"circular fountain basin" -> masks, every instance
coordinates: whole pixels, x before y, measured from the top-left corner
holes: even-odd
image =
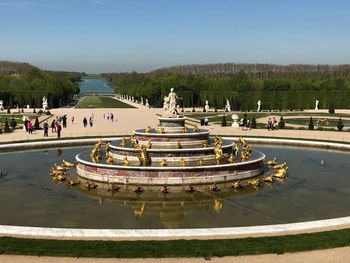
[[[201,235],[238,233],[242,233],[239,227],[246,226],[255,226],[246,229],[247,233],[274,231],[284,231],[288,229],[304,229],[317,226],[347,222],[346,219],[331,219],[324,223],[320,222],[289,224],[299,222],[349,216],[350,195],[349,158],[350,145],[346,144],[311,141],[275,139],[246,139],[249,143],[256,142],[264,145],[253,145],[253,149],[264,153],[267,160],[276,156],[280,162],[286,161],[289,167],[288,178],[284,180],[277,180],[272,184],[265,183],[258,189],[246,186],[242,189],[222,188],[220,192],[211,192],[206,188],[195,187],[196,193],[175,192],[170,186],[170,193],[166,195],[153,191],[138,194],[122,188],[116,193],[106,190],[109,186],[99,186],[96,191],[89,191],[81,185],[76,188],[67,187],[65,183],[53,182],[48,172],[55,163],[60,164],[63,159],[73,162],[75,155],[80,152],[88,152],[92,148],[69,148],[43,149],[31,151],[0,153],[0,160],[3,176],[0,180],[0,198],[2,205],[0,212],[0,225],[15,225],[65,228],[62,233],[57,229],[53,230],[40,228],[36,233],[44,235],[58,235],[65,236],[82,234],[95,237],[99,234],[115,236],[130,232],[136,235],[142,235],[129,229],[190,228],[197,229],[173,231],[179,236],[201,233]],[[57,142],[43,142],[41,147],[51,147],[48,145],[74,144],[74,142],[55,141]],[[16,228],[20,233],[33,234],[35,230]],[[76,171],[72,168],[66,175],[75,178]],[[99,230],[93,231],[76,230],[70,228],[90,228]],[[3,233],[10,234],[11,229],[1,226]],[[147,235],[154,236],[159,234],[150,229]],[[8,148],[12,146],[1,145],[0,149]],[[26,144],[24,149],[29,149],[31,144]],[[41,146],[37,143],[32,143],[36,148]],[[285,146],[294,144],[301,147]],[[260,226],[278,224],[270,227]],[[319,165],[322,159],[325,165]],[[21,149],[17,143],[16,150]],[[341,149],[346,151],[337,151],[333,149]],[[271,146],[276,143],[282,146]],[[267,170],[264,175],[272,172]],[[169,233],[162,232],[166,237]],[[100,230],[105,228],[114,230]]]

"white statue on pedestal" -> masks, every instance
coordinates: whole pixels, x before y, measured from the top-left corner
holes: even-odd
[[[144,100],[142,96],[141,98],[141,104],[143,105],[144,104]]]
[[[261,100],[258,100],[257,104],[258,106],[257,111],[260,112],[261,110]]]
[[[3,101],[4,100],[0,100],[0,110],[3,111],[4,110]]]
[[[48,107],[48,103],[46,97],[44,96],[42,100],[42,105],[43,111],[46,111]]]
[[[205,102],[205,107],[204,107],[206,111],[207,112],[208,112],[210,108],[209,103],[209,102],[207,99]]]
[[[171,88],[170,92],[167,98],[165,95],[164,99],[163,108],[165,111],[165,112],[163,115],[163,117],[177,117],[178,111],[177,113],[176,106],[176,99],[180,99],[175,93],[173,88]]]
[[[230,112],[231,110],[231,108],[230,103],[228,99],[226,99],[226,103],[225,110],[226,112]]]
[[[239,119],[238,115],[234,114],[233,113],[232,118],[233,122],[231,126],[233,127],[231,128],[239,128],[239,123],[236,121]]]
[[[319,100],[316,99],[315,104],[315,110],[318,110],[319,108]]]
[[[148,100],[149,99],[145,99],[145,103],[146,101],[145,106],[149,108],[150,106]]]

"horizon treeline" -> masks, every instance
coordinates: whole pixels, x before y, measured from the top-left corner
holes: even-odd
[[[17,104],[20,108],[26,105],[36,108],[42,108],[42,99],[44,96],[48,99],[49,107],[57,107],[69,101],[73,95],[79,93],[79,88],[78,83],[84,74],[84,73],[58,71],[45,71],[27,63],[23,63],[4,61],[0,61],[0,99],[4,101],[4,106],[15,107]]]
[[[155,70],[148,73],[106,73],[102,74],[108,81],[116,85],[116,93],[133,96],[139,99],[141,97],[148,98],[152,106],[161,107],[163,103],[163,97],[169,93],[170,88],[174,88],[177,94],[183,98],[179,106],[190,107],[203,107],[207,99],[211,107],[223,108],[229,99],[232,110],[248,111],[257,109],[257,101],[261,100],[263,110],[308,109],[315,107],[315,100],[320,100],[319,108],[327,108],[333,103],[336,108],[350,108],[350,65],[305,65],[301,64],[287,65],[259,64],[239,64],[227,63],[225,64],[190,65],[177,66]]]

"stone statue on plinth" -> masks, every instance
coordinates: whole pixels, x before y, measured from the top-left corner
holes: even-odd
[[[315,104],[315,110],[318,110],[319,108],[319,100],[316,99]]]
[[[232,111],[231,110],[231,106],[230,103],[228,99],[226,99],[225,111],[228,112]]]
[[[210,108],[209,103],[209,102],[207,99],[205,102],[205,107],[204,107],[206,111],[207,112],[208,112]]]
[[[261,110],[261,100],[258,100],[257,104],[258,106],[257,111],[260,112]]]
[[[46,99],[45,95],[42,100],[42,105],[43,111],[46,111],[48,107],[47,97]]]
[[[178,97],[174,91],[174,90],[175,89],[171,88],[169,95],[164,97],[163,108],[165,111],[163,115],[163,117],[177,117],[179,112],[177,111],[176,106],[177,105],[176,100],[181,98]]]

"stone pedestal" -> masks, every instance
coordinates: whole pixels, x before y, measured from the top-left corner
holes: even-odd
[[[239,123],[236,121],[239,119],[237,115],[235,114],[233,114],[231,118],[232,118],[233,122],[231,126],[233,127],[231,128],[239,128]]]

